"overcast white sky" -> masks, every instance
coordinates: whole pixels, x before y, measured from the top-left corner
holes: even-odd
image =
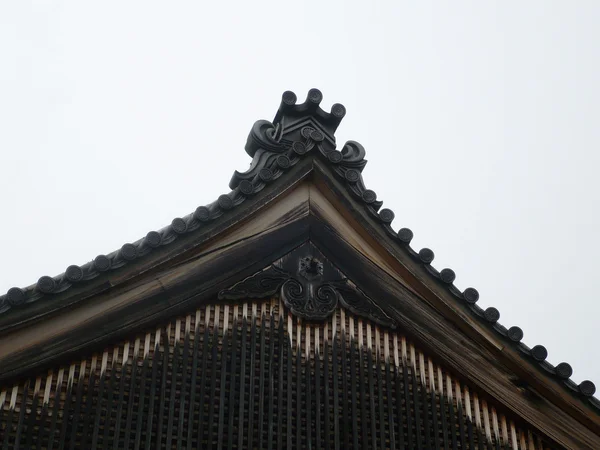
[[[597,350],[600,279],[598,275],[600,182],[598,178],[600,133],[600,1],[576,2],[333,2],[158,2],[4,1],[0,5],[0,291],[30,285],[41,276],[61,274],[69,264],[81,264],[139,238],[225,193],[233,170],[244,170],[250,162],[242,147],[255,119],[273,119],[283,90],[291,89],[303,100],[309,87],[318,87],[324,93],[324,110],[341,101],[349,111],[338,132],[338,147],[351,138],[365,145],[369,162],[363,174],[366,183],[396,214],[393,228],[409,227],[415,232],[414,248],[429,247],[436,253],[434,267],[455,269],[458,288],[475,287],[480,291],[480,305],[498,307],[503,325],[523,327],[527,345],[545,344],[552,364],[567,361],[574,367],[574,379],[600,382],[600,360]]]

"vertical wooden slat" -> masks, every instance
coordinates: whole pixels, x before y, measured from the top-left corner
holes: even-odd
[[[416,434],[416,442],[418,450],[423,448],[423,438],[422,433],[424,426],[421,420],[421,407],[419,399],[419,391],[415,352],[414,346],[411,343],[410,348],[410,362],[412,383],[413,393],[414,419]]]
[[[248,328],[247,305],[246,302],[243,306],[243,313],[241,329],[240,348],[241,348],[240,367],[240,391],[239,402],[238,425],[239,434],[238,437],[238,448],[243,448],[244,431],[245,429],[244,425],[245,409],[245,387],[246,383],[245,379],[247,360],[247,330]]]
[[[249,373],[250,377],[249,386],[249,408],[248,415],[249,413],[248,428],[248,447],[251,448],[255,447],[254,440],[254,425],[255,397],[254,393],[255,377],[256,342],[257,338],[256,336],[257,332],[256,327],[256,304],[252,303],[252,310],[251,332],[250,349],[250,360]]]
[[[417,409],[413,403],[413,399],[410,394],[410,385],[412,376],[409,377],[408,367],[407,346],[406,339],[402,336],[401,343],[402,369],[403,376],[405,403],[406,407],[407,429],[407,436],[408,448],[414,449],[416,444],[417,436],[414,435],[419,433],[418,425],[413,420],[413,414],[411,413],[411,409],[416,411]]]
[[[87,363],[85,359],[80,363],[79,374],[77,384],[77,389],[75,407],[73,419],[71,432],[69,449],[74,450],[77,445],[77,434],[79,422],[81,411],[81,405],[83,390],[85,382],[86,368]]]
[[[95,387],[97,363],[97,355],[94,353],[91,359],[90,374],[88,382],[85,415],[82,432],[82,448],[90,448],[91,446],[92,430],[90,430],[90,423],[91,419],[94,415],[94,402],[98,406],[95,401],[99,400],[96,396],[94,387]]]
[[[187,446],[187,450],[191,450],[193,448],[193,436],[198,433],[194,433],[195,429],[195,419],[198,408],[196,402],[197,381],[198,363],[198,355],[200,348],[200,335],[201,337],[200,327],[201,313],[199,309],[196,312],[194,328],[194,337],[192,363],[192,371],[190,385],[190,400],[188,412]],[[198,404],[202,405],[202,398]],[[200,446],[199,441],[195,445]],[[198,422],[201,420],[198,417]]]
[[[154,418],[154,412],[156,400],[156,385],[158,374],[158,367],[160,363],[160,343],[162,335],[162,331],[160,328],[156,330],[155,337],[154,351],[152,361],[152,372],[148,403],[149,404],[146,425],[146,430],[145,449],[148,450],[151,448],[152,440],[152,431],[156,428]],[[165,347],[169,344],[165,343]]]
[[[277,393],[278,397],[277,410],[277,450],[283,450],[283,424],[284,410],[283,405],[284,393],[284,369],[286,350],[287,345],[284,327],[284,322],[283,309],[281,303],[279,303],[279,310],[280,312],[278,330],[278,361],[277,365],[278,369],[278,388]],[[238,432],[242,433],[242,429]]]
[[[22,401],[21,401],[19,414],[16,427],[14,446],[15,449],[19,449],[20,447],[25,415],[26,409],[26,401],[30,388],[30,380],[26,380],[24,384],[22,396]]]
[[[54,402],[53,406],[51,424],[48,437],[48,450],[52,450],[55,442],[55,435],[57,423],[58,413],[60,406],[60,402],[63,380],[64,373],[64,369],[60,368],[58,372],[57,377],[56,386],[54,394]]]
[[[396,450],[396,442],[395,429],[394,425],[396,421],[394,413],[393,400],[394,402],[393,389],[391,382],[391,373],[393,364],[390,358],[390,353],[389,348],[390,344],[388,331],[384,333],[384,354],[385,374],[387,404],[388,426],[390,441],[390,450]]]
[[[382,366],[380,344],[380,336],[379,329],[376,327],[376,342],[375,351],[376,359],[375,357],[377,376],[376,375],[377,383],[377,390],[376,395],[378,399],[378,420],[375,421],[379,424],[379,441],[381,450],[385,450],[386,446],[385,418],[385,414],[383,398],[384,391],[383,387],[382,372],[381,374]]]
[[[292,415],[293,382],[292,378],[293,346],[292,337],[293,333],[293,329],[291,313],[288,312],[288,334],[285,338],[288,340],[287,347],[287,383],[286,387],[287,393],[287,400],[286,404],[287,414],[286,421],[287,439],[286,448],[291,450],[293,441]]]
[[[162,446],[164,431],[164,421],[165,411],[169,411],[166,404],[167,390],[167,381],[169,369],[169,364],[171,349],[170,329],[170,325],[169,325],[162,331],[164,346],[163,355],[161,369],[161,384],[158,408],[158,418],[156,424],[157,424],[156,443],[157,446]]]
[[[32,399],[32,403],[31,412],[28,419],[26,442],[25,443],[25,448],[31,449],[33,445],[34,428],[37,421],[38,417],[37,411],[38,401],[41,385],[41,377],[37,377],[35,382]],[[38,421],[40,428],[42,425],[41,421]],[[0,405],[0,409],[3,407]],[[0,418],[0,424],[1,422],[1,416]]]
[[[350,371],[351,393],[350,402],[351,400],[352,422],[352,436],[353,448],[357,450],[359,449],[359,430],[356,425],[358,420],[357,415],[357,405],[358,401],[357,396],[357,385],[356,362],[355,352],[357,351],[356,346],[356,342],[354,332],[354,321],[352,317],[350,317],[350,328],[349,332],[350,342]]]
[[[517,439],[517,432],[513,421],[511,421],[510,424],[511,442],[512,448],[516,449],[520,448],[519,447]]]
[[[180,364],[181,342],[181,319],[175,319],[175,331],[172,348],[172,355],[169,366],[171,371],[170,386],[169,385],[170,395],[167,404],[168,415],[167,418],[167,426],[165,440],[165,448],[172,448],[173,430],[173,425],[175,413],[176,395],[177,391],[176,387]]]
[[[104,394],[105,385],[107,374],[107,367],[108,351],[104,351],[102,357],[99,381],[99,390],[98,397],[97,408],[95,416],[94,426],[92,438],[92,450],[96,449],[98,444],[98,440],[100,429],[100,422],[103,410],[102,406]]]
[[[47,428],[47,424],[49,409],[49,405],[52,385],[53,379],[53,370],[49,370],[46,378],[44,390],[40,420],[40,424],[37,435],[37,441],[36,450],[41,450]],[[0,418],[2,413],[2,402],[1,400],[2,394],[0,391]]]
[[[484,400],[483,399],[481,403],[483,415],[483,422],[485,434],[486,438],[490,444],[493,442],[489,412],[488,406],[486,401]]]
[[[432,428],[433,436],[433,448],[438,449],[440,448],[440,436],[438,420],[437,409],[436,386],[435,382],[436,378],[436,375],[434,371],[432,361],[429,357],[427,360],[427,372],[429,380],[429,394],[430,398],[432,422],[433,426]]]
[[[9,410],[7,415],[5,432],[3,444],[3,450],[9,450],[9,445],[12,435],[11,431],[13,427],[13,417],[16,405],[16,401],[18,393],[19,387],[18,383],[13,386],[11,393],[11,398],[9,406]]]
[[[300,449],[303,448],[302,440],[305,435],[305,432],[302,428],[302,404],[305,394],[302,389],[302,363],[301,340],[301,323],[296,324],[298,334],[297,339],[295,363],[296,371],[295,382],[296,389],[295,406],[296,428],[296,449]]]
[[[70,413],[71,406],[72,400],[72,391],[74,384],[75,368],[75,364],[70,364],[69,371],[67,383],[67,387],[65,400],[63,406],[63,415],[59,441],[59,450],[63,450],[67,441],[67,429],[71,422]]]
[[[110,370],[107,374],[108,379],[107,396],[106,406],[103,425],[103,434],[101,448],[108,448],[109,431],[112,420],[114,389],[116,374],[116,366],[119,354],[119,346],[114,346],[110,369]]]
[[[365,381],[368,377],[365,373],[365,366],[367,362],[365,343],[363,339],[363,325],[362,321],[358,321],[359,357],[359,377],[361,381],[360,386],[361,425],[361,437],[362,449],[365,450],[369,447],[368,428],[368,423],[369,423],[367,406],[367,398],[364,379]]]
[[[191,326],[191,315],[187,315],[185,323],[184,340],[181,364],[181,384],[178,421],[176,425],[177,431],[177,449],[183,448],[184,434],[184,430],[191,428],[191,424],[189,422],[185,423],[186,407],[185,409],[186,401],[189,401],[188,394],[188,371],[190,354]]]
[[[406,386],[406,379],[402,379],[402,375],[400,359],[400,352],[398,339],[398,335],[394,333],[393,340],[394,364],[394,383],[396,394],[396,401],[397,421],[398,425],[397,429],[398,445],[399,449],[405,449],[404,417],[411,414],[408,410],[408,403],[403,406],[403,398],[404,389]]]
[[[337,450],[341,448],[340,440],[339,417],[340,417],[339,406],[340,393],[339,384],[339,365],[338,361],[339,349],[338,338],[336,335],[336,319],[334,315],[332,323],[332,365],[333,387],[333,418],[334,440],[334,448]]]
[[[439,365],[436,369],[437,379],[437,392],[439,395],[441,425],[443,445],[445,450],[448,450],[450,444],[448,438],[448,425],[446,403],[445,398],[444,385],[444,381],[442,371]]]
[[[424,355],[420,352],[418,352],[418,358],[419,362],[418,371],[420,382],[419,384],[421,392],[421,396],[420,400],[422,401],[423,413],[422,417],[424,428],[424,444],[426,449],[433,449],[433,445],[431,441],[431,422],[429,418],[430,408],[430,402],[428,401],[427,388],[427,381],[425,373],[425,364]],[[411,357],[414,348],[411,344]]]
[[[450,375],[446,374],[446,392],[448,396],[448,406],[449,418],[450,434],[450,438],[453,450],[458,450],[456,427],[456,416],[454,410],[454,405],[453,384]]]
[[[470,448],[475,448],[473,430],[473,417],[472,413],[470,397],[470,393],[468,387],[464,385],[464,394],[465,408],[465,412],[467,416],[467,432]]]
[[[273,312],[273,308],[272,306],[269,316],[269,320],[270,320],[268,329],[269,343],[269,348],[267,366],[266,370],[268,375],[268,409],[267,416],[268,414],[267,423],[267,448],[270,450],[273,448],[274,417],[275,389],[275,376],[277,369],[275,366],[275,341],[277,334],[275,330],[275,318]]]
[[[218,409],[217,442],[217,449],[222,449],[225,435],[224,424],[224,417],[226,397],[227,369],[227,361],[232,353],[229,350],[229,332],[228,328],[229,306],[225,304],[224,309],[223,334],[221,350],[221,362],[219,368],[220,372],[219,401],[217,405]]]
[[[259,402],[258,407],[258,422],[257,426],[258,434],[258,448],[264,448],[265,444],[263,438],[262,429],[264,425],[265,385],[266,381],[265,376],[265,361],[267,354],[265,347],[266,323],[266,316],[265,303],[262,304],[261,311],[261,318],[259,342],[259,373],[258,398]]]
[[[218,349],[220,314],[220,305],[215,305],[215,314],[213,326],[213,332],[210,350],[211,357],[210,386],[208,393],[208,398],[207,402],[208,406],[207,446],[209,450],[213,448],[215,417],[214,411],[216,402],[218,405],[218,397],[216,397],[217,375],[217,368],[219,364],[219,353]],[[253,331],[255,329],[253,321]]]
[[[501,448],[501,438],[499,425],[498,416],[496,410],[492,406],[492,424],[495,440],[495,448],[496,450],[500,450]]]
[[[536,448],[533,436],[530,430],[527,432],[528,438],[528,446],[529,450],[536,450]]]
[[[139,404],[138,407],[138,411],[134,412],[133,406],[136,398],[136,387],[141,383],[137,382],[138,362],[140,343],[140,339],[136,338],[134,342],[134,348],[131,363],[131,371],[128,395],[128,399],[126,417],[126,423],[124,431],[124,439],[123,448],[131,448],[130,443],[132,428],[132,424],[134,420],[134,416],[139,418]]]
[[[342,391],[342,424],[343,444],[343,448],[347,449],[350,448],[350,439],[349,420],[348,401],[349,391],[347,375],[347,358],[346,331],[344,310],[342,308],[341,313],[340,331],[341,351],[341,369]]]
[[[519,433],[520,441],[519,440],[520,448],[520,449],[525,450],[527,450],[526,438],[524,430]]]
[[[315,377],[315,407],[316,443],[318,448],[323,448],[323,438],[321,424],[321,418],[322,414],[321,409],[321,404],[322,400],[321,393],[321,366],[320,337],[320,327],[314,327],[315,353],[314,357]]]
[[[457,408],[457,414],[459,423],[460,443],[460,448],[466,448],[466,437],[464,417],[465,412],[464,411],[462,401],[462,397],[461,388],[459,382],[455,379],[455,392]]]
[[[228,411],[228,430],[227,434],[228,438],[227,446],[229,450],[233,449],[234,437],[235,402],[236,394],[238,384],[245,382],[242,380],[237,381],[236,377],[238,372],[238,315],[238,306],[236,305],[233,310],[232,332],[231,345],[232,350],[231,359],[231,374]],[[241,429],[237,432],[241,434]]]
[[[330,448],[331,427],[330,418],[331,413],[330,406],[330,399],[332,394],[330,389],[329,378],[329,343],[328,324],[326,322],[324,332],[323,364],[324,394],[324,425],[325,429],[324,432],[325,442],[324,449],[329,450]]]
[[[312,449],[312,394],[311,363],[311,345],[310,328],[308,324],[305,327],[305,358],[303,366],[304,383],[303,384],[306,388],[304,399],[306,403],[305,411],[306,415],[306,441],[305,448]]]
[[[120,446],[120,435],[121,425],[123,410],[123,403],[125,383],[126,378],[127,374],[127,370],[129,355],[130,343],[127,341],[124,345],[124,354],[123,352],[121,371],[119,382],[119,391],[117,404],[117,412],[115,422],[115,429],[113,437],[113,449],[118,450]]]
[[[510,448],[508,429],[506,417],[503,414],[501,418],[502,431],[502,435],[503,443],[505,448]]]
[[[367,350],[366,354],[367,368],[367,376],[369,388],[370,423],[371,445],[373,449],[377,448],[376,416],[375,395],[375,385],[373,371],[373,365],[374,365],[372,349],[372,339],[371,326],[368,322],[366,326],[367,332]]]
[[[480,450],[485,450],[485,442],[486,442],[481,433],[482,427],[481,414],[480,409],[480,405],[478,396],[475,391],[473,394],[473,400],[475,425],[475,429],[477,434],[477,438],[478,444]]]
[[[9,430],[10,423],[7,419],[5,422],[5,405],[7,394],[7,390],[0,387],[0,427],[4,421],[6,424],[4,430],[3,437],[1,442],[2,444],[2,448],[8,448]],[[6,445],[5,443],[6,440]]]
[[[142,366],[140,370],[140,384],[139,393],[140,391],[138,408],[136,414],[137,418],[134,445],[134,450],[138,450],[142,444],[142,427],[144,422],[144,418],[146,394],[147,373],[150,360],[149,352],[150,348],[150,333],[147,333],[145,337],[143,357]]]

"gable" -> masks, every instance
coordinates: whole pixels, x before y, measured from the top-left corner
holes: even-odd
[[[61,445],[77,448],[125,448],[157,446],[165,448],[195,448],[209,446],[237,448],[338,448],[438,448],[473,448],[487,446],[541,450],[556,444],[438,362],[399,331],[373,323],[339,305],[324,321],[317,322],[296,317],[275,295],[264,299],[239,298],[235,303],[215,301],[95,352],[84,355],[68,364],[53,366],[13,385],[0,387],[0,429],[8,448]]]
[[[75,360],[84,352],[99,351],[112,342],[203,305],[271,267],[283,268],[283,260],[302,246],[311,245],[340,274],[339,278],[371,311],[380,310],[385,318],[450,370],[462,377],[498,404],[561,446],[576,446],[596,442],[600,427],[593,383],[586,381],[578,385],[570,380],[571,368],[564,362],[555,367],[546,362],[546,350],[540,346],[529,348],[521,342],[524,333],[517,327],[506,328],[498,323],[499,313],[494,307],[483,311],[477,306],[478,292],[470,287],[461,293],[452,283],[455,275],[449,268],[439,271],[432,266],[433,252],[427,248],[417,252],[410,247],[412,231],[390,227],[394,216],[362,182],[361,172],[366,164],[364,149],[357,142],[348,142],[341,151],[335,149],[334,131],[346,111],[335,105],[332,115],[319,110],[320,93],[311,92],[306,103],[299,105],[286,92],[274,124],[259,120],[251,131],[246,148],[253,161],[247,173],[235,173],[230,183],[232,191],[185,217],[175,219],[172,224],[87,265],[73,268],[57,278],[42,277],[34,287],[12,290],[0,299],[0,382],[15,382],[35,373],[36,369]],[[338,286],[334,311],[341,306],[365,320],[379,322],[372,315],[360,316],[359,309],[352,309]],[[297,277],[288,267],[286,281]],[[281,285],[265,295],[281,294]]]

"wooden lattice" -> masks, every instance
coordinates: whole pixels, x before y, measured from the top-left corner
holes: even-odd
[[[228,305],[211,305],[65,367],[53,368],[44,374],[8,387],[0,387],[0,440],[3,449],[30,448],[50,449],[161,448],[329,448],[428,449],[505,448],[543,450],[550,445],[522,422],[501,412],[484,394],[473,389],[425,355],[400,333],[386,331],[340,309],[325,323],[308,323],[294,317],[276,300]]]

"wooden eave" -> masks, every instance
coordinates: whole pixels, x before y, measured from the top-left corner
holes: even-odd
[[[0,316],[0,381],[14,380],[56,363],[69,361],[84,352],[95,351],[110,343],[207,302],[215,302],[219,291],[257,272],[309,239],[350,279],[373,298],[411,336],[438,358],[444,364],[559,444],[570,448],[595,447],[600,443],[600,416],[594,405],[565,389],[564,382],[541,369],[539,362],[525,356],[498,328],[496,321],[483,321],[472,303],[457,301],[457,296],[429,262],[415,258],[390,230],[388,217],[367,206],[327,158],[317,152],[306,155],[279,177],[261,187],[260,191],[192,233],[180,236],[169,245],[157,248],[138,260],[21,308],[15,308]]]

